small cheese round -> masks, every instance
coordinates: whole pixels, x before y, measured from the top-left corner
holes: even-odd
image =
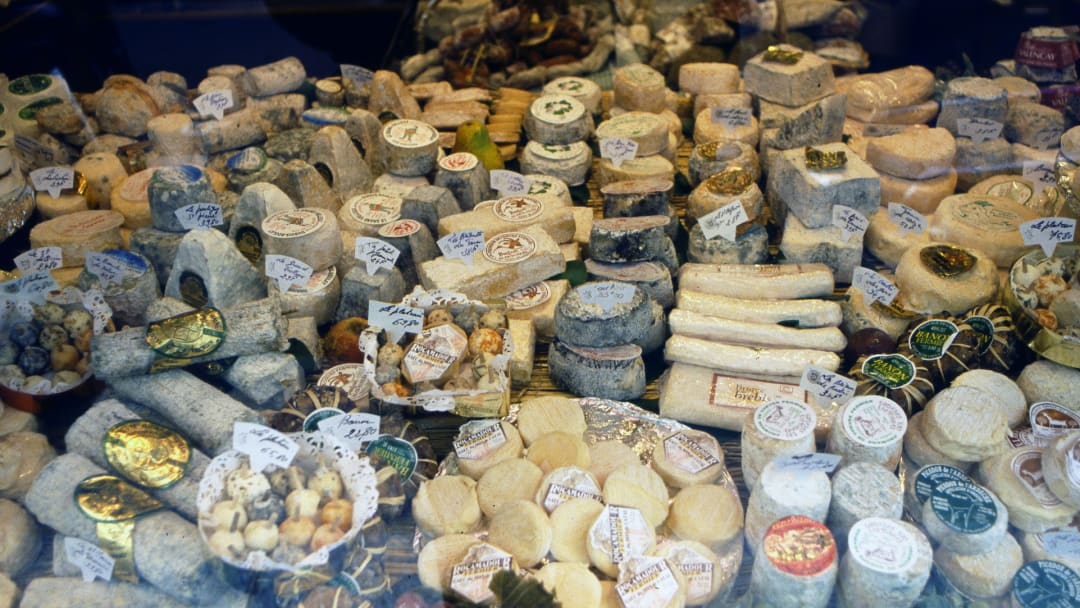
[[[958,177],[957,172],[952,168],[938,176],[920,180],[907,179],[889,175],[884,173],[880,174],[881,200],[884,204],[891,203],[902,203],[925,215],[929,215],[935,213],[941,201],[955,193]]]
[[[654,528],[660,525],[668,517],[669,507],[669,497],[667,488],[663,480],[651,467],[641,464],[627,464],[616,469],[609,474],[603,486],[603,494],[604,502],[611,505],[626,506],[640,510],[649,524]]]
[[[748,488],[754,488],[760,472],[771,462],[778,457],[814,453],[816,449],[814,429],[817,423],[817,417],[812,407],[802,402],[790,400],[775,400],[756,407],[751,418],[743,426],[741,437],[741,461],[744,478]]]
[[[1055,604],[1059,606],[1080,606],[1080,574],[1068,565],[1052,560],[1042,560],[1024,564],[1014,575],[1010,596],[1012,600],[1012,605],[1021,608],[1041,608],[1045,606]]]
[[[912,521],[922,524],[923,504],[929,499],[932,488],[943,481],[956,481],[971,482],[971,479],[964,470],[952,466],[941,464],[930,464],[922,466],[916,470],[907,469],[904,492],[904,507],[907,515]]]
[[[1007,534],[1008,510],[992,492],[972,482],[944,480],[932,487],[929,498],[923,505],[922,522],[928,536],[945,548],[953,552],[970,555],[992,550]]]
[[[917,467],[934,464],[945,464],[967,472],[972,463],[953,459],[941,453],[928,442],[923,431],[924,412],[918,412],[909,420],[908,427],[904,439],[904,454],[907,460]]]
[[[687,212],[691,217],[698,219],[733,203],[738,202],[743,206],[748,222],[752,222],[758,219],[764,208],[764,198],[759,186],[750,180],[751,174],[738,168],[728,168],[704,180],[692,191],[687,200]],[[738,179],[746,179],[746,182],[738,183]],[[746,187],[741,186],[749,181]]]
[[[1042,468],[1046,483],[1055,496],[1066,504],[1074,508],[1080,509],[1080,431],[1072,430],[1056,436],[1044,451],[1042,457]]]
[[[446,475],[436,477],[421,484],[412,502],[412,512],[419,528],[426,534],[434,536],[472,532],[480,525],[482,515],[476,491],[476,481],[463,475]]]
[[[1069,524],[1076,510],[1073,506],[1063,503],[1049,488],[1042,471],[1043,448],[1027,447],[1013,450],[983,461],[977,469],[977,479],[998,496],[1008,509],[1010,525],[1026,532],[1038,533]]]
[[[684,608],[686,604],[686,581],[681,572],[664,559],[646,556],[634,556],[620,563],[616,590],[624,606],[654,606],[658,608]]]
[[[935,551],[934,562],[939,572],[961,593],[973,599],[990,599],[1000,597],[1009,592],[1014,576],[1023,564],[1023,555],[1021,547],[1011,535],[1006,534],[1001,542],[984,552],[976,554],[963,554],[941,547]]]
[[[559,600],[560,605],[566,608],[594,608],[600,605],[602,591],[600,582],[594,574],[588,568],[587,564],[579,563],[561,563],[553,562],[545,565],[535,575],[545,589],[554,594]]]
[[[768,527],[777,520],[793,515],[802,515],[817,521],[824,521],[828,515],[832,495],[830,479],[823,471],[804,473],[784,469],[770,462],[761,472],[756,485],[752,489],[746,510],[745,533],[747,544],[753,553],[757,553]]]
[[[741,535],[743,528],[744,511],[737,494],[730,488],[713,484],[704,484],[684,488],[678,492],[672,501],[666,524],[679,539],[696,541],[711,547],[720,547]]]
[[[1080,411],[1080,370],[1066,366],[1044,359],[1040,359],[1027,365],[1021,372],[1017,378],[1017,383],[1023,392],[1028,402],[1032,404],[1045,401],[1055,403],[1074,411]]]
[[[554,95],[558,94],[571,96],[580,101],[590,112],[595,114],[600,111],[602,92],[598,84],[590,79],[573,76],[567,76],[554,79],[543,86],[542,92],[546,95]]]
[[[864,243],[868,251],[891,268],[895,268],[903,254],[911,247],[924,245],[929,243],[929,237],[925,231],[919,233],[902,231],[900,227],[890,219],[888,210],[884,206],[870,218],[870,224],[864,237]]]
[[[737,575],[736,569],[726,565],[724,559],[702,543],[686,540],[675,541],[667,540],[659,544],[649,552],[650,556],[663,558],[683,575],[686,581],[686,603],[692,606],[707,604],[722,593],[728,593]],[[741,543],[736,547],[741,558]]]
[[[555,396],[546,396],[528,399],[522,402],[517,415],[517,429],[527,447],[542,436],[550,432],[560,431],[579,436],[585,432],[586,426],[583,412],[578,399]]]
[[[832,595],[838,570],[837,548],[834,538],[827,528],[819,522],[803,516],[792,516],[777,521],[769,527],[762,542],[763,550],[754,562],[751,573],[750,592],[754,598],[784,598],[788,605],[809,608],[826,608]]]
[[[1020,225],[1038,217],[1035,212],[1005,197],[968,194],[958,194],[942,199],[933,217],[929,227],[931,238],[965,247],[977,248],[986,252],[998,267],[1007,268],[1027,249],[1019,230]]]
[[[323,270],[337,263],[342,254],[342,240],[336,217],[323,209],[311,208],[301,208],[271,214],[262,221],[261,228],[265,253],[292,257],[309,265],[316,271]]]
[[[1080,559],[1074,554],[1067,551],[1060,551],[1051,552],[1045,543],[1049,533],[1057,533],[1076,534],[1080,532],[1074,524],[1070,526],[1050,531],[1046,534],[1019,532],[1017,539],[1022,548],[1025,562],[1040,560],[1050,560],[1059,562],[1066,565],[1075,571],[1080,572]]]
[[[1028,404],[1023,392],[1017,383],[1004,374],[996,371],[983,369],[974,369],[963,373],[953,379],[951,386],[967,386],[981,390],[993,396],[1005,410],[1009,426],[1014,428],[1028,421]]]
[[[527,452],[526,458],[541,468],[545,475],[558,468],[568,466],[574,466],[587,469],[590,463],[588,447],[579,435],[558,431],[554,431],[541,436],[532,443]]]
[[[477,494],[481,510],[487,518],[491,518],[502,504],[516,500],[530,500],[534,497],[543,477],[543,472],[534,464],[522,458],[511,458],[498,463],[488,469],[480,478],[477,485]]]
[[[909,310],[926,314],[937,314],[943,311],[956,315],[960,315],[973,308],[992,300],[998,292],[999,278],[993,259],[980,250],[939,242],[932,242],[920,247],[911,247],[901,257],[895,269],[895,279]],[[924,260],[935,260],[964,252],[975,259],[973,267],[957,275],[945,276],[936,272],[936,267],[928,266]],[[931,238],[938,238],[930,231]]]
[[[1002,452],[1007,445],[1005,440],[1009,430],[1008,419],[1004,408],[994,397],[981,390],[965,386],[955,386],[942,390],[927,402],[923,422],[923,431],[928,442],[936,449],[952,459],[967,462],[977,462]]]
[[[737,92],[741,81],[739,66],[730,63],[708,62],[693,63],[679,65],[678,78],[679,89],[695,94],[728,94]]]
[[[641,512],[635,508],[608,504],[599,514],[590,526],[586,545],[590,563],[601,572],[612,577],[618,576],[619,563],[631,557],[645,555],[656,543],[655,529],[645,519]]]
[[[421,550],[417,559],[417,569],[420,582],[426,587],[441,592],[449,590],[453,568],[463,560],[470,549],[482,543],[475,536],[464,534],[451,534],[438,537],[425,544]]]
[[[652,454],[652,465],[668,485],[677,488],[682,488],[699,484],[711,483],[724,472],[724,453],[717,440],[709,433],[687,429],[669,435],[655,445]]]
[[[383,126],[381,133],[381,144],[383,151],[383,161],[386,171],[395,175],[405,177],[416,177],[428,175],[434,171],[439,153],[439,133],[433,126],[421,121],[402,118],[388,122]]]
[[[553,533],[550,551],[554,558],[562,562],[576,562],[589,564],[589,557],[587,547],[588,532],[593,523],[604,509],[604,505],[599,501],[588,498],[573,498],[561,504],[551,513],[550,518]]]
[[[586,470],[575,466],[567,466],[554,469],[543,478],[532,498],[549,513],[553,511],[564,502],[576,498],[587,498],[599,501],[602,500],[601,487],[593,475]]]
[[[885,397],[868,395],[852,398],[837,411],[827,442],[827,451],[842,456],[842,465],[854,462],[874,462],[890,469],[896,469],[902,451],[904,435],[907,429],[908,421],[903,409],[895,402]]]
[[[606,440],[589,446],[590,460],[589,470],[602,486],[611,472],[621,466],[628,464],[639,464],[641,460],[635,451],[620,440]]]
[[[79,267],[84,264],[87,253],[120,248],[122,244],[119,229],[124,222],[123,216],[115,211],[101,210],[90,210],[71,213],[38,223],[31,228],[29,238],[31,248],[58,246],[61,250],[63,267]]]
[[[939,176],[951,170],[956,150],[955,138],[947,129],[918,127],[892,135],[870,139],[867,146],[866,161],[877,171],[903,178],[915,180],[923,180]]]
[[[868,462],[857,462],[846,465],[834,474],[832,481],[832,494],[827,523],[837,539],[846,539],[848,534],[857,521],[870,517],[897,519],[903,514],[903,491],[900,481],[893,472],[876,463]]]
[[[544,144],[567,144],[584,140],[590,136],[594,127],[592,115],[581,102],[570,96],[557,94],[541,96],[532,102],[524,119],[524,127],[528,139]]]
[[[521,566],[530,568],[536,565],[549,551],[552,539],[552,527],[544,510],[532,501],[526,500],[508,502],[499,508],[488,524],[488,542],[510,553]]]
[[[582,141],[563,144],[543,144],[536,141],[530,141],[523,150],[519,160],[521,171],[525,173],[540,173],[555,176],[572,186],[578,186],[584,184],[592,167],[592,152],[588,144]]]
[[[757,117],[751,116],[749,124],[737,126],[729,126],[722,122],[714,123],[712,119],[712,109],[705,108],[695,116],[693,136],[694,142],[698,145],[716,142],[738,141],[753,146],[757,146],[759,141],[760,129]]]
[[[920,596],[929,578],[933,562],[933,552],[929,541],[919,529],[905,522],[874,516],[855,523],[847,536],[848,551],[841,560],[838,581],[838,597],[841,604],[848,607],[869,604],[876,606],[911,606]]]
[[[637,143],[636,156],[649,156],[661,153],[667,147],[669,133],[666,121],[658,115],[648,112],[631,111],[600,123],[596,129],[596,136],[599,141],[615,138],[629,140]]]
[[[657,113],[665,108],[666,83],[663,75],[655,69],[642,63],[635,63],[614,69],[613,77],[614,105],[629,110],[636,110]]]
[[[354,196],[348,199],[338,212],[337,217],[341,227],[360,236],[376,237],[380,229],[399,219],[401,215],[402,201],[401,197],[389,194],[373,192]]]
[[[455,449],[458,453],[458,463],[460,471],[465,475],[477,480],[481,478],[490,468],[506,460],[517,458],[522,454],[523,446],[520,435],[515,427],[507,421],[498,421],[499,431],[494,431],[493,435],[481,443],[467,449],[460,448],[455,443]],[[481,426],[485,428],[490,425],[490,421],[477,421],[463,425],[458,441],[465,439],[474,431],[479,431]]]

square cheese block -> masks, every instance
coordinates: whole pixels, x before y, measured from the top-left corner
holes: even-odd
[[[801,57],[793,64],[767,60],[770,51],[762,52],[750,59],[745,65],[743,75],[746,90],[759,97],[776,103],[794,107],[804,105],[834,92],[835,86],[832,67],[830,63],[816,54],[802,50],[790,45],[777,45],[781,52],[791,52],[800,53]]]
[[[506,296],[507,314],[508,319],[530,320],[536,328],[537,334],[540,338],[549,340],[554,337],[554,320],[556,306],[569,289],[569,282],[564,279],[542,281],[526,287]]]
[[[528,320],[510,318],[508,324],[508,330],[510,334],[513,346],[509,368],[509,372],[512,388],[519,389],[526,387],[531,381],[535,350],[536,334],[534,325]]]
[[[550,277],[565,271],[566,263],[559,245],[539,226],[530,226],[519,232],[508,232],[500,234],[487,240],[484,249],[473,254],[470,264],[458,258],[439,257],[418,266],[418,277],[427,290],[439,288],[462,293],[473,299],[483,300],[501,298],[515,291],[535,283],[538,278]]]
[[[818,228],[808,228],[795,215],[789,215],[785,223],[780,249],[788,262],[799,263],[819,262],[824,264],[832,270],[837,283],[850,283],[854,269],[862,263],[863,237],[859,235],[851,235],[848,240],[844,241],[839,227],[830,225]]]
[[[834,205],[846,205],[868,217],[874,214],[880,204],[880,182],[877,172],[844,143],[832,143],[818,146],[819,150],[829,153],[842,152],[846,153],[846,164],[841,168],[826,170],[812,170],[807,167],[805,150],[801,148],[770,154],[770,168],[767,184],[767,192],[775,195],[779,202],[808,228],[819,228],[832,225],[832,210]]]
[[[478,229],[483,230],[485,241],[503,232],[520,231],[527,227],[538,226],[545,230],[557,244],[572,241],[575,231],[574,213],[568,208],[559,206],[532,196],[512,196],[499,199],[490,205],[479,204],[471,211],[440,218],[438,225],[438,236],[442,237],[455,232]]]

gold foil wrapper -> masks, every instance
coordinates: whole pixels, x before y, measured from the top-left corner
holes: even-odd
[[[763,60],[769,62],[780,63],[788,65],[793,65],[799,62],[803,58],[804,52],[792,49],[786,49],[776,45],[770,45],[766,50],[763,56]]]
[[[76,488],[74,497],[77,505],[84,515],[95,521],[99,547],[114,559],[113,577],[130,582],[137,582],[133,556],[133,535],[136,517],[164,508],[164,504],[114,475],[96,475],[83,480]]]
[[[99,547],[113,558],[114,562],[112,575],[114,579],[132,583],[138,583],[133,556],[133,534],[135,524],[134,520],[112,523],[97,522],[96,527]]]
[[[696,147],[696,150],[699,155],[710,160],[715,160],[718,150],[719,144],[716,142],[708,142],[710,143],[701,144]]]
[[[811,170],[818,171],[831,170],[843,168],[846,164],[847,160],[846,152],[842,151],[829,152],[808,146],[805,147],[806,167]]]
[[[183,478],[191,458],[191,449],[187,441],[173,430],[151,422],[139,420],[119,423],[108,430],[103,440],[103,447],[106,458],[113,469],[132,482],[148,488],[167,488]]]
[[[35,206],[35,201],[33,193],[29,186],[24,186],[7,196],[0,199],[0,242],[2,242],[20,230],[26,223],[34,212]]]
[[[63,190],[62,193],[69,194],[73,193],[81,196],[85,196],[88,188],[88,183],[85,177],[79,171],[73,171],[73,188]]]
[[[743,193],[753,184],[754,180],[750,174],[739,167],[732,166],[725,169],[714,175],[706,180],[706,187],[713,193],[724,195],[737,195]]]
[[[213,308],[207,308],[171,317],[151,324],[147,327],[146,344],[160,356],[151,368],[154,372],[188,365],[195,358],[207,355],[216,350],[225,339],[226,335],[225,321],[221,312]]]
[[[913,320],[923,315],[905,308],[899,302],[899,297],[891,303],[886,305],[879,301],[875,300],[870,306],[878,311],[898,319],[909,319]]]
[[[965,273],[975,266],[976,257],[963,248],[947,245],[936,245],[923,248],[920,252],[920,258],[923,264],[936,275],[943,278],[951,278]]]

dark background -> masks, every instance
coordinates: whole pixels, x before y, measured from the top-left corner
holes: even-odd
[[[303,61],[310,75],[337,75],[339,63],[352,63],[372,68],[387,67],[414,51],[416,39],[412,29],[414,3],[406,0],[268,0],[228,0],[213,2],[206,0],[12,0],[12,6],[0,9],[0,71],[13,78],[26,73],[60,70],[77,91],[95,91],[107,75],[127,72],[144,78],[156,70],[181,72],[193,88],[211,66],[229,63],[254,66],[294,54]],[[961,66],[961,53],[967,53],[977,69],[985,70],[996,60],[1012,56],[1019,33],[1034,25],[1080,23],[1080,0],[1015,0],[1007,8],[989,0],[863,0],[871,12],[861,39],[872,60],[871,69],[878,70],[915,63],[932,68],[948,63]]]

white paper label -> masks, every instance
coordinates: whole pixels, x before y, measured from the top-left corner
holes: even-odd
[[[224,111],[235,106],[231,90],[227,90],[212,91],[196,98],[193,103],[196,109],[202,117],[212,116],[219,121],[224,117]]]
[[[611,547],[611,555],[613,563],[618,564],[630,558],[641,556],[649,549],[652,538],[647,531],[651,528],[646,521],[642,513],[637,508],[607,505],[607,524]],[[603,525],[599,517],[596,525]]]
[[[1058,243],[1067,243],[1072,241],[1075,235],[1076,219],[1061,217],[1046,217],[1022,223],[1020,229],[1025,245],[1032,246],[1036,245],[1040,246],[1047,257],[1051,257]]]
[[[1033,183],[1037,195],[1042,193],[1045,189],[1056,185],[1056,178],[1052,167],[1041,161],[1023,161],[1022,166],[1022,176]]]
[[[351,413],[334,416],[321,420],[318,424],[318,428],[322,433],[339,438],[351,450],[360,452],[364,445],[379,437],[381,417],[373,414],[359,413]]]
[[[805,368],[800,383],[800,387],[827,402],[835,402],[841,405],[847,402],[855,393],[857,382],[838,373],[828,371],[817,366],[810,365]]]
[[[464,435],[453,442],[454,450],[459,458],[474,460],[480,459],[490,454],[507,442],[507,438],[498,419],[471,425],[467,424],[462,429]]]
[[[388,303],[370,300],[368,310],[368,320],[370,325],[383,328],[390,336],[392,341],[396,342],[407,333],[419,334],[423,331],[424,309],[397,304]]]
[[[59,290],[59,286],[55,280],[49,272],[40,272],[23,276],[0,284],[0,294],[11,296],[17,299],[43,304],[48,293]]]
[[[550,515],[557,507],[570,500],[578,498],[592,499],[602,504],[603,498],[600,489],[591,483],[584,487],[578,486],[573,487],[555,483],[550,484],[547,492],[541,504]]]
[[[1046,150],[1060,146],[1060,139],[1062,134],[1059,129],[1052,127],[1047,127],[1036,132],[1034,136],[1034,147],[1038,149]]]
[[[651,564],[640,570],[623,583],[617,585],[616,590],[624,606],[640,606],[644,607],[669,606],[679,591],[679,583],[665,560],[657,558]]]
[[[104,289],[113,284],[118,284],[128,277],[140,275],[145,272],[127,263],[118,256],[97,252],[89,252],[86,256],[85,269],[96,276]]]
[[[54,198],[58,198],[62,190],[74,188],[74,169],[63,167],[52,166],[34,170],[29,173],[33,187],[37,191],[42,191],[47,192]]]
[[[1070,560],[1080,560],[1080,534],[1075,531],[1063,531],[1055,531],[1045,532],[1041,534],[1041,539],[1048,554]]]
[[[343,80],[352,81],[355,85],[360,86],[369,82],[373,79],[374,73],[369,69],[359,66],[348,64],[340,64],[340,69]]]
[[[298,444],[278,431],[264,425],[244,422],[235,422],[233,432],[233,448],[249,457],[252,470],[256,472],[261,472],[271,465],[283,469],[288,467],[292,462],[298,450]]]
[[[620,167],[623,162],[629,160],[635,159],[638,147],[637,141],[621,138],[606,138],[599,141],[599,145],[601,157],[611,160],[614,167]]]
[[[689,474],[695,475],[709,468],[720,464],[719,458],[705,447],[695,441],[684,433],[677,433],[663,440],[663,450],[668,461]]]
[[[462,260],[468,265],[472,265],[473,254],[483,250],[485,242],[483,230],[468,230],[451,233],[441,238],[436,242],[445,258],[457,258]]]
[[[45,272],[62,267],[62,253],[60,247],[56,246],[50,246],[31,249],[15,257],[14,261],[21,274],[31,274],[39,272]]]
[[[115,561],[110,555],[94,544],[78,538],[70,537],[64,537],[64,548],[67,561],[79,568],[82,573],[82,577],[85,582],[92,582],[96,577],[106,582],[111,581]]]
[[[806,454],[785,456],[778,457],[773,461],[779,470],[791,472],[811,472],[820,471],[830,475],[835,469],[841,460],[841,456],[833,454],[823,453]]]
[[[959,135],[970,138],[973,142],[978,143],[999,138],[1004,125],[996,121],[984,118],[959,118],[957,121],[957,130]]]
[[[81,302],[85,309],[92,315],[93,321],[93,334],[98,335],[104,333],[112,316],[113,311],[106,301],[103,292],[99,289],[94,288],[81,293]]]
[[[294,285],[303,285],[307,283],[314,271],[312,267],[297,259],[288,256],[269,254],[265,256],[265,275],[274,279],[280,292],[285,293]]]
[[[890,281],[875,271],[860,266],[854,269],[851,285],[863,292],[864,296],[872,302],[877,301],[885,305],[890,305],[899,293],[899,289]]]
[[[578,290],[581,300],[585,304],[599,305],[605,313],[610,312],[616,305],[628,303],[632,301],[636,288],[630,284],[610,282],[612,283],[593,283],[580,286]]]
[[[502,197],[528,194],[531,184],[530,180],[521,174],[507,170],[496,169],[489,172],[491,188],[499,192]]]
[[[843,205],[835,205],[832,210],[833,220],[833,225],[840,228],[842,240],[847,243],[853,236],[861,237],[865,233],[869,226],[869,221],[865,216],[854,209]]]
[[[365,263],[367,273],[373,275],[381,268],[392,269],[399,257],[401,252],[397,248],[382,240],[369,237],[357,237],[355,244],[355,257]]]
[[[698,219],[702,232],[706,239],[712,239],[718,236],[732,242],[736,241],[736,230],[738,226],[744,223],[749,219],[744,207],[739,200],[715,210]]]
[[[889,202],[887,211],[889,220],[899,228],[901,235],[912,234],[920,235],[924,233],[927,227],[927,220],[923,215],[909,206],[893,202]]]
[[[220,205],[213,203],[198,203],[187,205],[175,210],[174,213],[182,226],[185,230],[200,229],[205,229],[224,224],[223,211]]]
[[[711,121],[716,124],[720,124],[729,130],[738,127],[746,127],[752,124],[751,118],[752,114],[751,109],[742,107],[713,107],[711,113]]]

